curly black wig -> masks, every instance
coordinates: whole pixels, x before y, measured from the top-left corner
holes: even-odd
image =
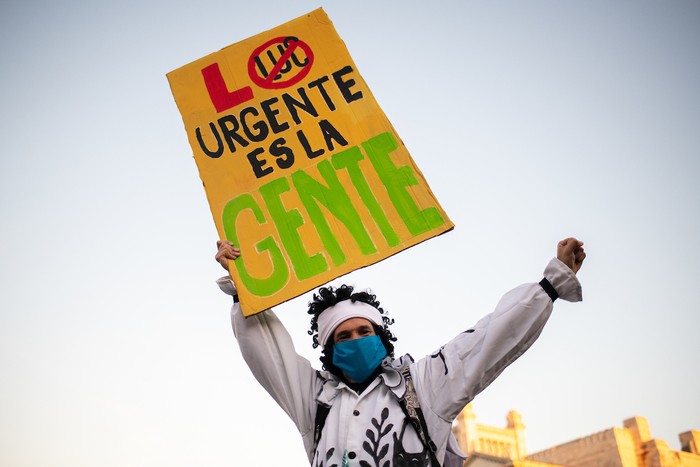
[[[386,349],[388,355],[394,357],[394,343],[398,339],[390,332],[389,325],[393,324],[394,320],[388,317],[386,312],[381,306],[375,295],[366,291],[354,292],[354,286],[342,285],[337,288],[331,286],[319,288],[318,293],[314,293],[313,298],[309,305],[308,313],[312,316],[308,333],[313,339],[313,347],[317,348],[320,344],[318,338],[318,317],[323,311],[339,302],[349,299],[353,302],[359,301],[370,305],[376,308],[382,316],[383,326],[379,327],[372,322],[375,332],[380,338]],[[325,369],[337,375],[342,371],[332,363],[334,342],[332,336],[323,349],[320,359]]]

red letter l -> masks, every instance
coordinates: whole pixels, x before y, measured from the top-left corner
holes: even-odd
[[[215,63],[206,67],[201,70],[204,80],[207,89],[211,100],[217,112],[220,113],[246,101],[253,99],[253,92],[251,88],[247,86],[232,92],[228,91],[226,84],[221,74],[218,63]]]

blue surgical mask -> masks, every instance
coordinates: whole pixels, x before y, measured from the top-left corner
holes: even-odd
[[[358,383],[362,383],[371,375],[387,355],[386,349],[378,335],[373,335],[365,337],[341,342],[335,344],[333,350],[333,364],[340,368],[351,381]]]

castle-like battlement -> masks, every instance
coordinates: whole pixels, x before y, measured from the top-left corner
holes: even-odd
[[[477,467],[505,466],[518,467],[674,467],[700,467],[700,431],[692,430],[680,434],[681,451],[671,450],[665,441],[652,438],[648,421],[643,417],[633,417],[623,421],[623,427],[613,427],[528,455],[525,446],[525,426],[519,413],[515,410],[508,413],[506,427],[496,427],[478,424],[472,406],[468,405],[457,418],[453,430],[462,450],[470,456],[464,466]]]

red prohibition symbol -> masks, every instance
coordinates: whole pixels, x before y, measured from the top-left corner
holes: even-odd
[[[270,89],[281,89],[289,87],[301,81],[309,72],[313,64],[314,56],[310,47],[304,42],[293,36],[273,38],[255,49],[250,56],[248,63],[248,71],[250,79],[261,88]]]

